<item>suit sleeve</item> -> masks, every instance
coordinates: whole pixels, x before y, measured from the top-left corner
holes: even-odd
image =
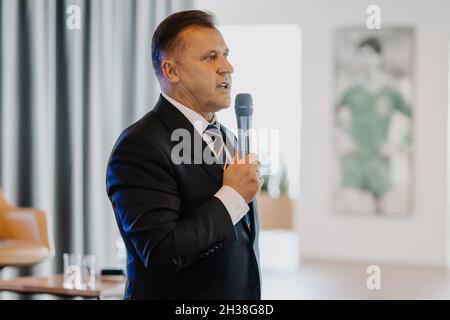
[[[223,203],[216,197],[212,197],[192,210],[188,214],[181,212],[181,199],[178,191],[176,178],[169,158],[155,145],[144,145],[137,136],[128,135],[117,143],[109,161],[107,176],[107,192],[124,232],[131,242],[146,267],[154,271],[164,273],[173,273],[181,270],[196,260],[204,256],[203,252],[212,246],[219,248],[237,239],[237,235],[230,217]]]

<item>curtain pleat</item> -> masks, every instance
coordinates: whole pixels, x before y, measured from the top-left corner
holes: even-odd
[[[19,36],[17,43],[17,56],[16,65],[18,80],[18,85],[16,91],[18,112],[20,116],[20,126],[15,127],[17,138],[18,155],[17,158],[17,204],[20,206],[30,206],[33,202],[33,169],[31,160],[33,157],[34,152],[32,135],[33,131],[32,115],[33,109],[33,88],[32,77],[34,71],[32,67],[31,55],[30,14],[29,1],[18,1],[17,20],[17,28]]]

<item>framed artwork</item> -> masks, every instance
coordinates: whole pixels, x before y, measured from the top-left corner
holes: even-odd
[[[413,120],[414,112],[412,99],[413,89],[413,28],[395,28],[370,31],[362,28],[339,28],[335,33],[335,90],[332,132],[333,138],[331,163],[332,173],[332,203],[334,212],[362,216],[405,217],[412,212],[413,160]]]

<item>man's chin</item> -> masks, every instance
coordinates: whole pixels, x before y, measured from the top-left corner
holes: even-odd
[[[229,108],[231,105],[231,103],[226,103],[228,104],[223,104],[223,105],[218,107],[218,111],[221,110],[223,110]]]
[[[221,97],[221,99],[216,99],[214,102],[210,103],[211,107],[214,111],[215,112],[225,109],[229,108],[231,105],[231,96],[227,96],[229,97]]]
[[[223,103],[223,105],[222,109],[226,109],[230,107],[231,105],[231,96],[229,95],[225,100]]]

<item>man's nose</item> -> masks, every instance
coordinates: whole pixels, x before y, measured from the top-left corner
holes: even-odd
[[[234,72],[234,69],[230,62],[229,62],[227,58],[224,57],[222,60],[221,66],[219,67],[218,72],[219,74],[228,73],[230,74]]]

